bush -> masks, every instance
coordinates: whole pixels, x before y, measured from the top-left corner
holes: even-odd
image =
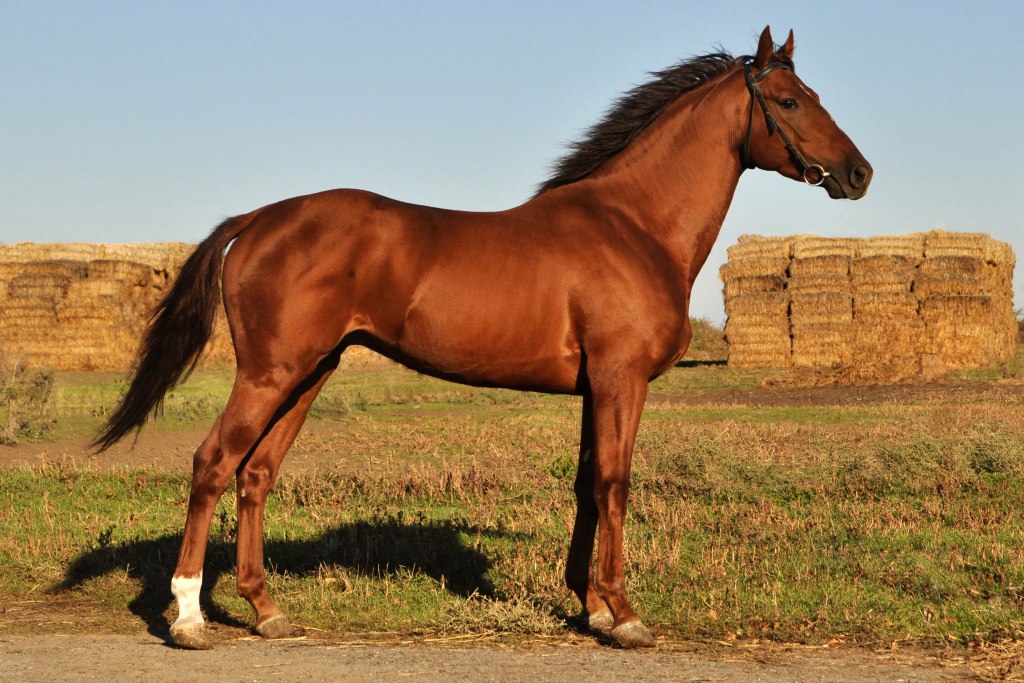
[[[22,441],[39,441],[48,434],[55,424],[55,418],[52,400],[55,377],[52,369],[29,369],[21,362],[9,363],[0,355],[0,445],[14,445]]]

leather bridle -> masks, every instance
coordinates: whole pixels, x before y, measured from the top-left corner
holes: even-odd
[[[745,167],[752,170],[755,166],[750,156],[750,143],[755,101],[759,104],[764,114],[769,137],[777,131],[784,144],[789,155],[805,183],[814,186],[819,186],[831,175],[819,164],[807,162],[797,149],[789,137],[780,126],[771,112],[764,97],[757,85],[772,72],[779,69],[794,69],[790,62],[776,61],[769,64],[759,71],[754,72],[752,62],[744,64],[744,75],[747,88],[751,95],[748,123],[741,153],[741,162]]]

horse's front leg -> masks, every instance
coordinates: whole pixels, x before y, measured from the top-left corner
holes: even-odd
[[[595,444],[594,495],[598,513],[599,541],[596,589],[614,617],[611,635],[623,648],[653,647],[656,641],[633,610],[626,593],[623,565],[623,529],[627,508],[632,451],[647,392],[647,379],[616,372],[590,378],[590,389],[593,395]]]
[[[583,615],[591,629],[606,631],[613,626],[613,616],[605,602],[598,594],[594,583],[593,566],[593,549],[598,519],[598,511],[594,494],[594,461],[593,400],[588,392],[583,398],[582,423],[577,474],[574,483],[574,490],[577,504],[575,520],[565,570],[565,579],[567,587],[576,594],[581,603]]]

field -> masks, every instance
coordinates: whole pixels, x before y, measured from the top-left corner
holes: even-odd
[[[729,369],[717,360],[686,362],[653,383],[635,453],[626,552],[628,586],[636,608],[659,638],[674,641],[987,647],[1024,636],[1024,353],[988,371],[956,374],[935,382],[879,386],[838,386],[829,375]],[[560,578],[574,511],[572,493],[580,402],[574,398],[467,388],[425,378],[394,366],[354,366],[340,370],[326,387],[284,467],[267,509],[267,565],[271,590],[294,621],[316,632],[449,642],[577,637],[577,606]],[[201,371],[169,397],[164,414],[144,431],[133,451],[126,445],[96,459],[83,449],[124,386],[116,375],[24,372],[0,387],[17,400],[0,409],[7,441],[0,455],[0,635],[60,630],[60,613],[98,632],[126,632],[142,623],[153,633],[164,633],[173,615],[168,587],[187,501],[189,458],[230,391],[232,372],[224,369]],[[234,493],[229,491],[216,514],[207,562],[204,608],[214,627],[230,633],[249,624],[250,607],[234,595]]]

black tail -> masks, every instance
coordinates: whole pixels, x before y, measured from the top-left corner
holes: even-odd
[[[220,290],[221,272],[226,247],[248,224],[248,217],[236,217],[224,221],[198,246],[185,262],[172,288],[154,310],[135,363],[131,385],[108,420],[103,430],[90,445],[102,452],[118,442],[130,431],[141,429],[150,414],[159,408],[166,393],[191,373],[211,335],[221,296]]]

